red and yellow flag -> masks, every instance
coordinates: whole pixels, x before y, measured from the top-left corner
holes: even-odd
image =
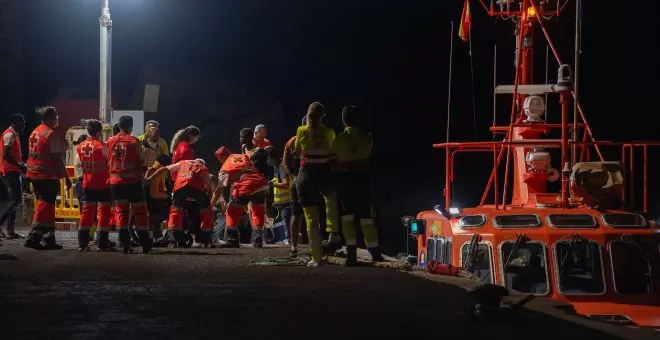
[[[471,26],[471,14],[470,9],[469,0],[465,0],[463,9],[461,19],[459,30],[459,36],[464,42],[468,42]]]

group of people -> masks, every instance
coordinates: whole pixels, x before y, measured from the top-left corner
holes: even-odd
[[[321,122],[326,112],[322,103],[315,102],[310,105],[301,125],[286,144],[281,160],[266,137],[267,131],[264,125],[240,130],[241,152],[233,153],[223,145],[214,153],[221,167],[215,184],[204,159],[195,158],[192,146],[200,136],[200,130],[193,125],[177,132],[169,150],[165,141],[159,135],[157,121],[147,121],[145,134],[136,138],[132,136],[133,120],[131,116],[122,116],[114,127],[113,136],[103,143],[103,126],[99,120],[87,120],[87,136],[79,141],[76,150],[79,172],[81,211],[78,236],[80,252],[89,250],[90,230],[95,224],[98,232],[98,248],[102,251],[112,250],[114,245],[108,240],[111,223],[117,227],[121,252],[132,253],[129,225],[135,227],[143,253],[150,253],[154,242],[148,230],[166,221],[168,232],[164,237],[171,247],[183,246],[184,205],[191,199],[195,201],[201,218],[201,231],[195,235],[195,243],[212,247],[211,234],[217,212],[226,217],[226,238],[221,247],[240,247],[238,227],[241,217],[247,210],[250,216],[253,246],[260,249],[265,242],[263,230],[266,219],[266,201],[269,196],[290,234],[292,255],[297,253],[299,229],[304,217],[310,244],[311,259],[308,266],[319,266],[323,252],[333,252],[341,247],[342,237],[348,251],[347,265],[357,264],[356,224],[361,225],[366,245],[375,261],[382,259],[370,201],[369,159],[372,146],[372,137],[358,126],[359,116],[357,107],[347,106],[341,111],[345,130],[338,135]],[[62,177],[68,190],[72,186],[62,158],[62,142],[54,130],[58,124],[58,112],[53,106],[37,110],[42,123],[30,134],[27,165],[22,162],[19,134],[25,127],[23,115],[11,115],[11,125],[2,135],[3,143],[0,172],[10,197],[10,203],[0,218],[0,225],[7,221],[7,237],[17,237],[13,229],[17,199],[21,196],[20,177],[23,172],[31,182],[37,201],[32,228],[23,245],[36,249],[62,249],[55,241],[55,202]],[[321,241],[320,209],[325,211],[328,240]]]

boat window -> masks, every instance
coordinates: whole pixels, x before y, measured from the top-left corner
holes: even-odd
[[[426,253],[427,262],[435,259],[435,247],[436,249],[435,239],[433,238],[429,238],[427,241],[427,255]]]
[[[547,259],[545,246],[539,242],[529,242],[521,243],[516,246],[516,242],[512,241],[507,241],[500,246],[500,260],[502,264],[504,280],[506,287],[522,293],[539,294],[547,294],[549,289],[547,271]]]
[[[564,294],[570,295],[589,294],[603,294],[605,291],[605,286],[603,273],[601,249],[599,244],[593,241],[578,240],[574,241],[564,241],[558,242],[555,246],[555,259],[557,268],[559,287],[559,291]]]
[[[614,241],[609,244],[612,269],[614,277],[614,282],[615,290],[621,294],[653,294],[652,272],[649,260],[640,245],[632,241]]]
[[[440,262],[442,262],[442,258],[444,254],[444,250],[445,246],[444,242],[444,238],[436,238],[436,242],[435,253],[433,259],[434,260]]]
[[[608,226],[614,228],[649,228],[644,217],[638,214],[607,213],[602,215],[603,222]]]
[[[486,217],[483,215],[467,215],[469,216],[464,216],[461,218],[459,223],[461,228],[468,229],[473,228],[477,228],[483,226],[486,222]]]
[[[443,263],[446,264],[452,264],[452,238],[450,237],[445,240],[444,248],[445,247],[444,252]]]
[[[536,215],[500,215],[493,218],[493,224],[498,228],[536,228],[540,226],[541,222],[540,218]]]
[[[493,283],[491,263],[492,263],[491,247],[488,244],[482,243],[477,246],[473,255],[470,254],[470,243],[463,244],[461,258],[463,267],[474,275],[481,282]],[[473,259],[470,261],[470,256]],[[466,263],[467,260],[471,263]]]
[[[596,220],[593,216],[586,214],[552,214],[548,216],[548,221],[551,226],[558,228],[595,228],[599,225]]]

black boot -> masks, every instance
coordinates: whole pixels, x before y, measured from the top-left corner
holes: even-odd
[[[150,238],[149,231],[145,230],[140,230],[142,231],[137,231],[138,236],[140,240],[140,244],[141,244],[143,250],[142,254],[149,254],[151,251],[153,243],[153,240]]]
[[[57,244],[56,242],[55,231],[54,227],[50,227],[44,235],[41,242],[42,246],[47,250],[59,250],[63,249],[63,246]]]
[[[98,234],[98,240],[97,245],[99,250],[102,251],[113,251],[114,246],[114,242],[110,242],[109,239],[109,231],[99,231]]]
[[[252,231],[253,247],[256,248],[262,248],[263,246],[263,230],[261,229],[255,229]]]
[[[169,235],[168,239],[169,243],[169,245],[168,243],[169,248],[178,248],[183,247],[184,240],[184,236],[183,232],[179,230],[175,231],[170,230],[168,233]]]
[[[372,261],[375,262],[381,262],[386,261],[382,255],[381,250],[382,249],[378,246],[371,248],[369,248],[369,251],[372,257]]]
[[[237,229],[228,229],[227,232],[227,239],[225,244],[218,246],[221,248],[239,248],[240,246],[240,237],[239,233]]]
[[[89,251],[89,248],[90,234],[89,230],[78,230],[78,239],[79,247],[78,251],[80,252],[84,252]]]
[[[44,247],[42,246],[41,241],[43,237],[43,232],[42,228],[37,226],[33,226],[24,243],[24,247],[39,250],[43,250]]]
[[[356,266],[358,265],[357,256],[357,246],[353,245],[351,246],[347,246],[347,256],[345,266],[350,267]]]
[[[132,252],[132,246],[131,237],[130,233],[128,229],[120,229],[118,233],[119,242],[121,247],[124,254],[128,254]]]
[[[333,254],[342,247],[341,236],[339,233],[331,233],[329,236],[328,240],[324,240],[322,243],[324,253],[331,254]]]
[[[196,240],[197,242],[202,244],[204,248],[209,248],[211,245],[211,231],[203,230],[196,236]]]

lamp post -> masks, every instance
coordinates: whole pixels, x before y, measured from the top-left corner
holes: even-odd
[[[112,21],[110,16],[109,5],[109,0],[101,0],[101,14],[99,18],[100,28],[100,76],[99,99],[99,117],[102,122],[107,124],[111,122],[111,37]]]

